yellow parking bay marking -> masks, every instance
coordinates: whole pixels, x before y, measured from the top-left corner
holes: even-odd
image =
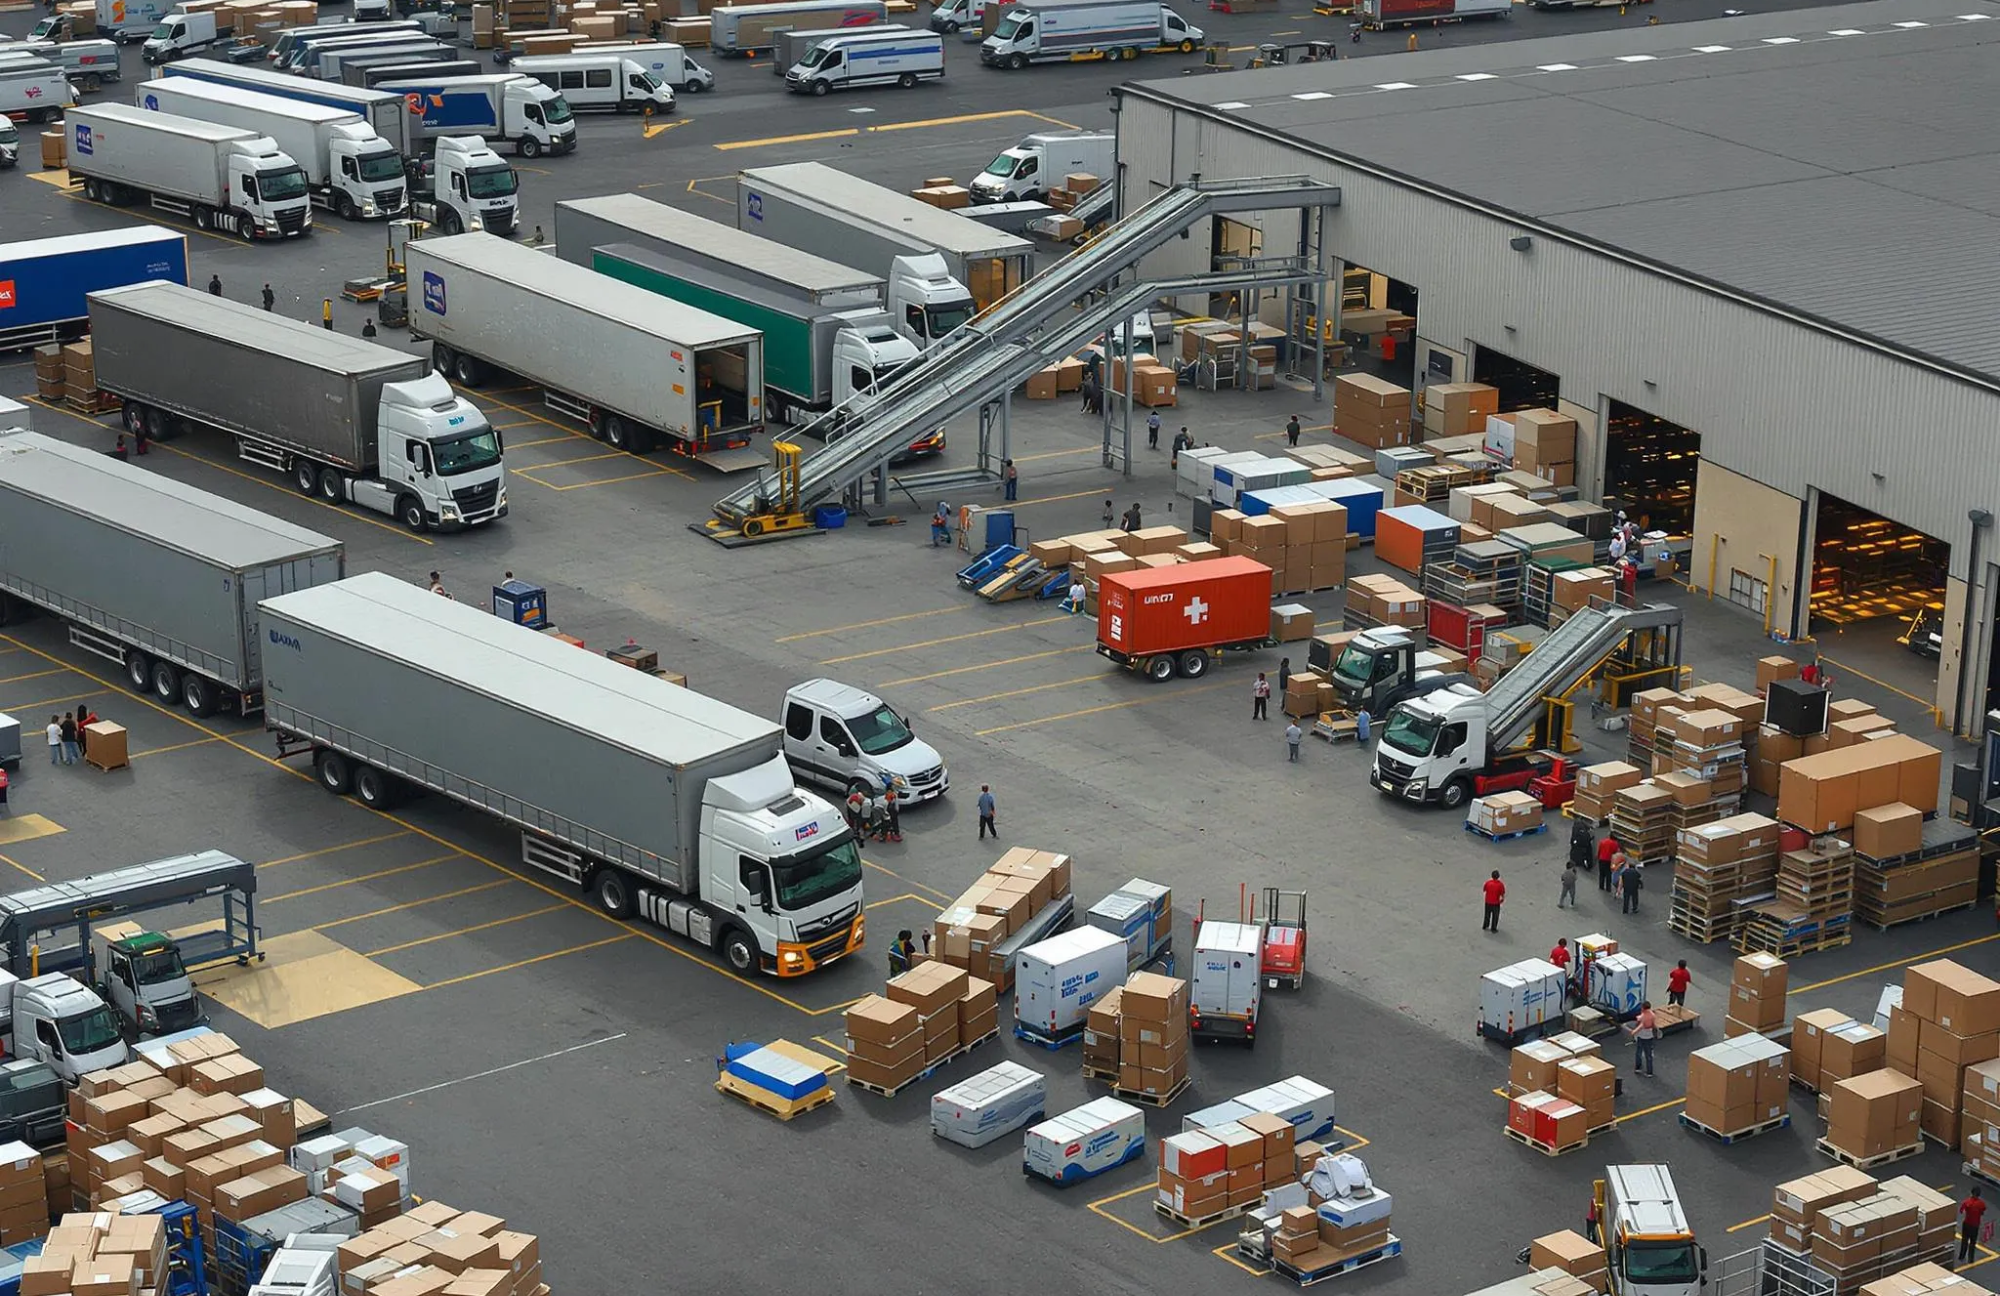
[[[27,814],[0,818],[0,846],[9,846],[66,831],[64,827],[39,814]]]
[[[1103,680],[1105,675],[1101,672],[1093,675],[1014,689],[929,707],[926,711],[933,712],[980,704],[1002,699]]]
[[[29,868],[8,856],[0,853],[0,863],[6,864],[38,882],[46,880],[44,876]]]
[[[433,866],[462,856],[456,852],[409,864],[359,875],[339,881],[300,889],[264,898],[265,905],[295,898],[316,894],[394,875],[401,874]]]
[[[317,924],[310,930],[322,931],[360,921],[406,911],[441,901],[460,897],[466,895],[510,885],[511,879],[501,879],[494,881],[475,885],[409,902],[384,907],[361,914]]]
[[[888,617],[875,620],[798,633],[777,638],[773,641],[780,644],[851,631],[874,628],[896,623],[973,610],[965,604],[950,607]]]
[[[1053,616],[1020,623],[864,652],[824,660],[817,664],[829,666],[894,654],[915,649],[935,646],[1003,633],[1007,633],[1066,620],[1067,616]]]
[[[301,861],[392,840],[408,835],[407,831],[398,831],[377,835],[350,842],[309,851],[262,862],[256,867],[267,868]],[[224,736],[215,734],[218,739]]]
[[[367,951],[367,956],[372,958],[521,921],[567,908],[567,904],[557,903],[519,914],[436,934]]]
[[[228,963],[196,978],[197,986],[227,1007],[270,1030],[408,994],[424,988],[316,931],[307,930],[276,936],[262,942],[267,961],[244,968]]]
[[[845,128],[773,137],[717,143],[713,147],[719,151],[732,151],[841,138],[851,138],[866,134],[886,133],[1019,118],[1028,118],[1066,129],[1079,129],[1072,124],[1032,110],[1017,109],[960,115],[906,122],[886,123],[863,128]],[[690,182],[690,192],[700,192],[692,188],[696,182]]]
[[[433,990],[541,963],[550,960],[628,940],[639,933],[628,930],[622,934],[578,945],[481,971],[426,984],[422,988],[426,990]]]
[[[1226,683],[1234,687],[1234,680],[1172,691],[1161,696],[1126,700],[1035,719],[975,731],[975,736],[986,736],[1050,723],[1181,698],[1223,687]]]
[[[1071,647],[1022,655],[990,662],[952,668],[927,674],[888,681],[880,686],[885,688],[946,678],[1061,655],[1094,650],[1095,644],[1084,644]]]

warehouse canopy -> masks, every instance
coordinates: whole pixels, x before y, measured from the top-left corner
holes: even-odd
[[[1122,93],[1227,121],[1548,230],[1559,230],[1937,361],[1991,382],[2000,375],[2000,129],[2000,5],[1983,0],[1891,0],[1446,49],[1125,86]],[[1517,11],[1516,29],[1536,22],[1533,11]]]

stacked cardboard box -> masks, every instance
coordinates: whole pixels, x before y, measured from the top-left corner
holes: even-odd
[[[1547,1091],[1537,1090],[1510,1097],[1506,1128],[1511,1134],[1551,1152],[1559,1153],[1584,1145],[1588,1140],[1590,1115],[1582,1105]]]
[[[97,389],[94,370],[94,343],[88,338],[62,346],[64,365],[64,399],[69,408],[84,413],[96,413],[116,405],[116,398],[106,396]]]
[[[1599,1055],[1581,1056],[1572,1055],[1557,1063],[1555,1092],[1560,1099],[1575,1104],[1585,1110],[1585,1130],[1593,1132],[1609,1127],[1616,1122],[1615,1099],[1617,1084],[1616,1066]]]
[[[479,1211],[462,1212],[435,1199],[415,1207],[392,1224],[367,1230],[338,1244],[338,1259],[343,1291],[422,1296],[547,1296],[549,1288],[543,1283],[538,1237],[507,1228],[505,1219]]]
[[[1334,431],[1349,440],[1372,449],[1410,444],[1412,397],[1408,389],[1367,374],[1341,374],[1335,385]]]
[[[1641,770],[1626,762],[1612,761],[1587,766],[1578,770],[1576,792],[1570,808],[1573,816],[1600,823],[1609,816],[1616,793],[1619,789],[1638,785],[1645,776]]]
[[[893,1093],[922,1073],[926,1066],[926,1032],[922,1012],[914,1005],[871,995],[846,1009],[846,1064],[850,1078]]]
[[[11,1142],[0,1146],[0,1246],[8,1247],[48,1233],[50,1214],[45,1170],[42,1155],[24,1142]]]
[[[1609,1287],[1608,1261],[1605,1247],[1569,1230],[1536,1238],[1531,1244],[1529,1263],[1534,1270],[1557,1269],[1585,1283],[1591,1292],[1605,1292]]]
[[[1848,1015],[1837,1009],[1828,1008],[1801,1013],[1794,1016],[1791,1037],[1793,1079],[1816,1092],[1833,1082],[1880,1068],[1876,1066],[1828,1076],[1822,1069],[1822,1057],[1826,1041],[1831,1034],[1856,1024]],[[1887,1064],[1885,1035],[1883,1065]]]
[[[1762,950],[1787,956],[1842,946],[1851,940],[1854,868],[1851,849],[1843,842],[1831,838],[1817,840],[1807,849],[1781,852],[1775,888],[1775,898],[1751,907],[1734,940],[1738,950]]]
[[[1349,1154],[1318,1157],[1306,1178],[1307,1206],[1288,1208],[1278,1219],[1278,1233],[1272,1240],[1273,1255],[1293,1272],[1314,1274],[1384,1247],[1390,1239],[1393,1198],[1373,1183],[1363,1162]]]
[[[1253,1113],[1231,1121],[1162,1138],[1156,1184],[1159,1199],[1186,1218],[1195,1219],[1257,1205],[1267,1188],[1290,1182],[1294,1173],[1294,1130],[1290,1122],[1269,1114]]]
[[[66,384],[66,365],[62,346],[51,343],[34,349],[34,362],[38,397],[46,402],[54,403],[64,400]]]
[[[971,206],[970,190],[954,183],[942,186],[919,188],[911,191],[911,196],[919,201],[943,210],[955,210]]]
[[[1780,826],[1771,818],[1753,813],[1739,815],[1675,831],[1675,869],[1668,928],[1697,941],[1708,942],[1731,937],[1747,909],[1744,902],[1774,895]]]
[[[967,972],[1004,990],[1012,988],[1014,975],[1012,952],[1002,947],[1038,915],[1071,894],[1071,859],[1063,854],[1017,847],[1009,850],[970,887],[942,910],[932,925],[931,957]]]
[[[1278,505],[1265,516],[1284,524],[1282,561],[1274,561],[1260,553],[1256,559],[1274,567],[1274,590],[1292,592],[1335,588],[1344,581],[1347,521],[1346,508],[1330,500],[1315,503]],[[1274,549],[1273,533],[1259,533],[1256,543],[1266,551]]]
[[[1576,442],[1578,429],[1575,420],[1548,409],[1528,409],[1514,412],[1509,416],[1513,426],[1513,463],[1517,469],[1528,472],[1557,486],[1575,485]]]
[[[1281,703],[1282,712],[1287,716],[1303,720],[1311,719],[1334,707],[1336,695],[1331,682],[1317,671],[1294,671],[1288,679]]]
[[[1689,1056],[1685,1117],[1714,1133],[1727,1136],[1758,1129],[1782,1118],[1789,1108],[1789,1050],[1759,1035],[1746,1035],[1693,1051]]]
[[[1786,1270],[1803,1260],[1834,1280],[1832,1290],[1840,1296],[1916,1296],[1930,1288],[1897,1284],[1886,1276],[1904,1272],[1932,1270],[1948,1276],[1936,1263],[1950,1257],[1956,1205],[1949,1197],[1908,1176],[1879,1181],[1857,1168],[1837,1166],[1776,1186],[1766,1246],[1779,1248]]]
[[[1424,427],[1427,436],[1460,436],[1486,432],[1488,417],[1497,413],[1499,394],[1496,388],[1481,383],[1433,383],[1427,386],[1424,395]]]
[[[1306,641],[1313,637],[1314,615],[1310,607],[1303,604],[1284,604],[1272,606],[1270,638],[1279,643],[1294,643]]]
[[[1672,792],[1656,780],[1650,779],[1614,791],[1609,819],[1610,830],[1629,860],[1645,865],[1670,863],[1673,857],[1676,829],[1672,816],[1676,803]]]
[[[1760,1034],[1782,1028],[1785,1022],[1788,991],[1788,966],[1785,961],[1769,953],[1756,952],[1738,956],[1733,967],[1725,1034],[1726,1038],[1749,1034]]]
[[[1825,1088],[1828,1125],[1825,1142],[1854,1159],[1864,1160],[1920,1143],[1921,1123],[1927,1103],[1925,1086],[1917,1080],[1894,1069],[1885,1068],[1833,1083]]]
[[[1927,848],[1923,815],[1913,807],[1900,802],[1856,812],[1854,824],[1856,915],[1880,929],[1969,906],[1977,898],[1979,863],[1976,840],[1970,830],[1940,823],[1933,831],[1933,841]]]
[[[1915,1077],[1923,1092],[1921,1123],[1923,1133],[1951,1148],[1960,1144],[1962,1105],[1969,1067],[2000,1057],[2000,984],[1949,959],[1915,965],[1905,970],[1900,1039],[1898,1013],[1892,1012],[1889,1045],[1890,1065],[1897,1065],[1907,1050],[1910,1024],[1914,1022],[1916,1038]]]
[[[1418,628],[1425,626],[1428,602],[1424,596],[1400,581],[1388,576],[1368,574],[1350,577],[1345,598],[1344,625],[1348,630],[1390,625]]]
[[[1139,972],[1131,974],[1121,992],[1118,1020],[1120,1044],[1118,1090],[1162,1101],[1178,1091],[1189,1079],[1188,986],[1185,980],[1153,973]]]
[[[1102,1079],[1117,1083],[1122,1060],[1121,1018],[1124,989],[1118,986],[1088,1007],[1082,1042],[1082,1068],[1086,1077]]]
[[[963,1042],[959,1035],[961,1019],[959,1004],[971,991],[969,976],[964,970],[940,961],[932,960],[918,965],[888,981],[884,992],[888,999],[917,1009],[925,1037],[924,1062],[926,1068],[933,1066],[958,1051]]]
[[[1853,825],[1856,812],[1901,802],[1927,814],[1937,810],[1942,752],[1903,734],[1786,760],[1779,769],[1779,818],[1815,834],[1842,831]]]
[[[1966,1069],[1961,1097],[1961,1150],[1972,1167],[1990,1179],[2000,1179],[2000,1059],[1975,1064]]]
[[[1858,1296],[1930,1296],[1933,1292],[1943,1296],[1994,1296],[1989,1289],[1952,1271],[1943,1260],[1906,1267],[1862,1287]]]
[[[1538,798],[1524,792],[1511,791],[1491,794],[1474,800],[1469,807],[1466,821],[1469,826],[1488,837],[1497,838],[1539,830],[1543,825],[1544,807]]]

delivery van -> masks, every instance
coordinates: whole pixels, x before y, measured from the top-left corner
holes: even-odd
[[[861,787],[877,791],[893,788],[904,803],[922,802],[945,795],[949,786],[948,772],[936,750],[915,737],[906,719],[876,696],[857,688],[824,678],[802,682],[787,693],[783,715],[785,756],[798,775],[847,792]]]
[[[944,75],[943,38],[937,33],[884,24],[855,31],[830,34],[816,42],[785,75],[787,91],[825,95],[832,90],[892,84],[911,89],[922,81],[941,79]]]

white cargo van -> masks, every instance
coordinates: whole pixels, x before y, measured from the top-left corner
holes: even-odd
[[[1189,990],[1190,1032],[1197,1038],[1232,1038],[1254,1047],[1257,1018],[1261,1003],[1262,980],[1260,971],[1262,928],[1254,924],[1210,920],[1197,925]]]
[[[61,68],[51,63],[42,62],[0,67],[0,114],[21,114],[30,122],[51,122],[77,103],[76,93]]]
[[[662,112],[674,110],[676,103],[674,92],[633,59],[620,54],[591,52],[516,57],[509,62],[508,71],[528,76],[561,93],[573,109],[599,108],[622,112],[650,107]]]
[[[875,695],[822,677],[799,684],[787,693],[783,715],[785,755],[798,776],[845,790],[868,786],[877,791],[893,787],[903,802],[916,803],[943,796],[949,788],[948,772],[935,749],[915,738],[906,720]]]
[[[596,54],[613,54],[635,61],[661,83],[689,94],[705,92],[714,88],[714,73],[690,57],[684,46],[669,42],[629,44],[596,44],[589,51]]]
[[[78,981],[62,973],[50,973],[24,980],[0,971],[0,1041],[6,1056],[36,1058],[46,1063],[72,1085],[84,1074],[121,1065],[129,1059],[129,1051],[115,1014],[99,996]]]
[[[894,84],[910,89],[925,80],[941,79],[944,75],[943,38],[937,33],[886,24],[856,31],[830,34],[815,43],[784,76],[789,92],[823,95],[834,89]]]

